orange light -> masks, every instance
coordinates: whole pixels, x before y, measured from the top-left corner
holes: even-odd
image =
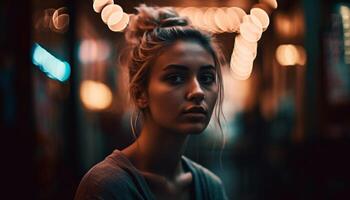
[[[114,31],[115,32],[119,32],[124,30],[128,24],[129,22],[129,15],[125,13],[124,12],[121,21],[119,18],[119,13],[113,13],[109,18],[107,23],[110,30]]]
[[[241,24],[243,22],[243,18],[246,14],[247,15],[245,11],[242,9],[238,7],[232,7],[228,8],[229,12],[235,12],[239,18]]]
[[[90,110],[97,111],[105,109],[111,104],[112,100],[112,93],[110,89],[104,84],[102,83],[90,80],[86,80],[82,82],[80,89],[80,97],[83,104],[86,108]]]
[[[232,32],[238,32],[240,23],[240,18],[239,14],[234,10],[236,9],[230,8],[226,8],[225,12],[228,17],[229,23],[229,30]]]
[[[250,10],[250,14],[258,18],[262,25],[263,30],[266,30],[270,22],[268,14],[262,9],[260,8],[254,8]]]
[[[230,24],[231,19],[230,18],[224,10],[220,8],[218,8],[215,13],[214,18],[215,23],[220,30],[220,31],[225,32],[229,32],[230,30],[231,25]]]
[[[215,15],[217,8],[211,7],[209,7],[204,13],[204,23],[207,27],[208,30],[214,33],[217,33],[222,32],[216,24],[215,21]]]
[[[262,26],[257,26],[259,25],[252,23],[254,22],[246,21],[240,25],[240,33],[244,39],[250,42],[256,42],[261,38],[262,32]]]
[[[114,3],[113,0],[94,0],[93,4],[93,8],[95,12],[100,13],[105,6],[109,5]]]
[[[261,0],[258,2],[263,3],[265,3],[274,9],[276,9],[278,6],[277,0]]]
[[[283,44],[285,45],[280,45],[276,50],[276,58],[279,64],[283,66],[290,66],[301,65],[305,65],[306,61],[306,53],[303,47],[290,44]]]
[[[114,20],[118,21],[118,19],[121,20],[123,16],[123,9],[118,5],[114,4],[110,4],[103,8],[101,15],[103,22],[107,24],[109,17],[113,14],[115,14],[114,18],[115,17],[116,19]]]
[[[55,10],[52,16],[51,21],[52,22],[50,28],[51,30],[59,33],[63,33],[67,31],[68,30],[69,20],[69,15],[65,13],[67,13],[67,8],[63,7],[60,8]]]

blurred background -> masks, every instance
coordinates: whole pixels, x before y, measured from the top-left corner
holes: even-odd
[[[251,76],[245,80],[233,79],[228,71],[225,72],[225,94],[224,111],[227,119],[224,125],[226,144],[223,151],[220,146],[222,138],[212,123],[203,135],[191,137],[185,155],[205,166],[221,177],[230,199],[241,200],[279,199],[290,200],[317,199],[350,199],[350,6],[350,2],[345,0],[278,0],[278,8],[270,11],[270,25],[259,40],[257,54]],[[127,99],[125,70],[119,66],[118,61],[125,43],[122,32],[112,32],[102,20],[100,14],[93,11],[93,0],[35,0],[19,1],[1,0],[0,5],[0,52],[0,116],[2,181],[5,185],[3,195],[11,199],[72,199],[80,180],[90,167],[100,161],[115,149],[123,149],[133,141],[129,120],[131,111]],[[142,3],[150,5],[201,8],[222,8],[236,6],[247,12],[260,1],[256,0],[166,0],[134,1],[114,0],[128,13],[135,13],[134,7]],[[229,62],[236,33],[220,32],[215,34]]]

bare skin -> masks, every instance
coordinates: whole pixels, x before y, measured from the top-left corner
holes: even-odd
[[[143,125],[140,136],[134,143],[122,151],[139,171],[140,170],[145,177],[156,199],[173,199],[182,200],[191,199],[191,195],[193,188],[193,178],[191,173],[184,170],[181,161],[189,135],[201,133],[208,125],[218,94],[218,86],[216,80],[216,73],[214,61],[212,57],[202,46],[195,42],[187,41],[179,41],[166,49],[156,60],[151,70],[148,88],[143,93],[136,102],[139,107],[144,110],[144,118]]]

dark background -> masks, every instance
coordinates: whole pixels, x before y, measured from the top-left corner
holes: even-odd
[[[123,106],[125,96],[120,89],[122,80],[118,79],[120,72],[116,66],[119,51],[123,45],[123,33],[113,33],[102,21],[99,14],[93,12],[92,1],[75,0],[27,1],[1,0],[0,5],[0,59],[0,115],[2,186],[4,199],[71,199],[83,174],[94,164],[101,160],[115,148],[122,149],[132,141],[128,118],[128,112]],[[258,55],[255,61],[253,73],[245,92],[249,94],[244,105],[227,124],[229,139],[224,151],[215,143],[218,139],[212,138],[212,129],[207,130],[207,136],[198,136],[191,138],[186,155],[212,170],[222,178],[229,197],[236,200],[273,199],[297,200],[310,199],[350,199],[350,145],[350,64],[344,63],[345,57],[343,53],[350,46],[345,34],[344,21],[340,20],[339,5],[350,7],[349,1],[312,0],[281,0],[277,9],[270,16],[271,24],[259,42]],[[31,52],[34,43],[39,43],[54,54],[70,63],[72,70],[69,80],[63,83],[50,79],[33,65]],[[114,99],[110,108],[98,112],[90,111],[83,106],[79,96],[79,86],[82,81],[88,79],[101,80],[112,88]],[[122,1],[118,2],[128,14],[134,12],[133,8],[142,2],[152,5],[185,7],[186,6],[238,6],[247,11],[259,1],[248,0],[226,1]],[[84,64],[78,59],[79,43],[87,38],[102,38],[111,45],[112,52],[109,58],[101,64]],[[45,9],[56,8],[67,7],[70,18],[68,32],[58,33],[36,26]],[[303,66],[280,66],[274,56],[277,45],[289,43],[303,46],[307,54],[307,63]],[[285,35],[279,33],[276,21],[279,14],[287,16],[298,16],[291,30],[299,30]],[[224,33],[216,35],[226,56],[232,51],[234,34]]]

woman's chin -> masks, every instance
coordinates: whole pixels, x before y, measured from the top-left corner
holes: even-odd
[[[190,124],[183,127],[183,131],[182,132],[186,134],[192,135],[196,135],[200,134],[204,131],[207,126],[206,124]]]

